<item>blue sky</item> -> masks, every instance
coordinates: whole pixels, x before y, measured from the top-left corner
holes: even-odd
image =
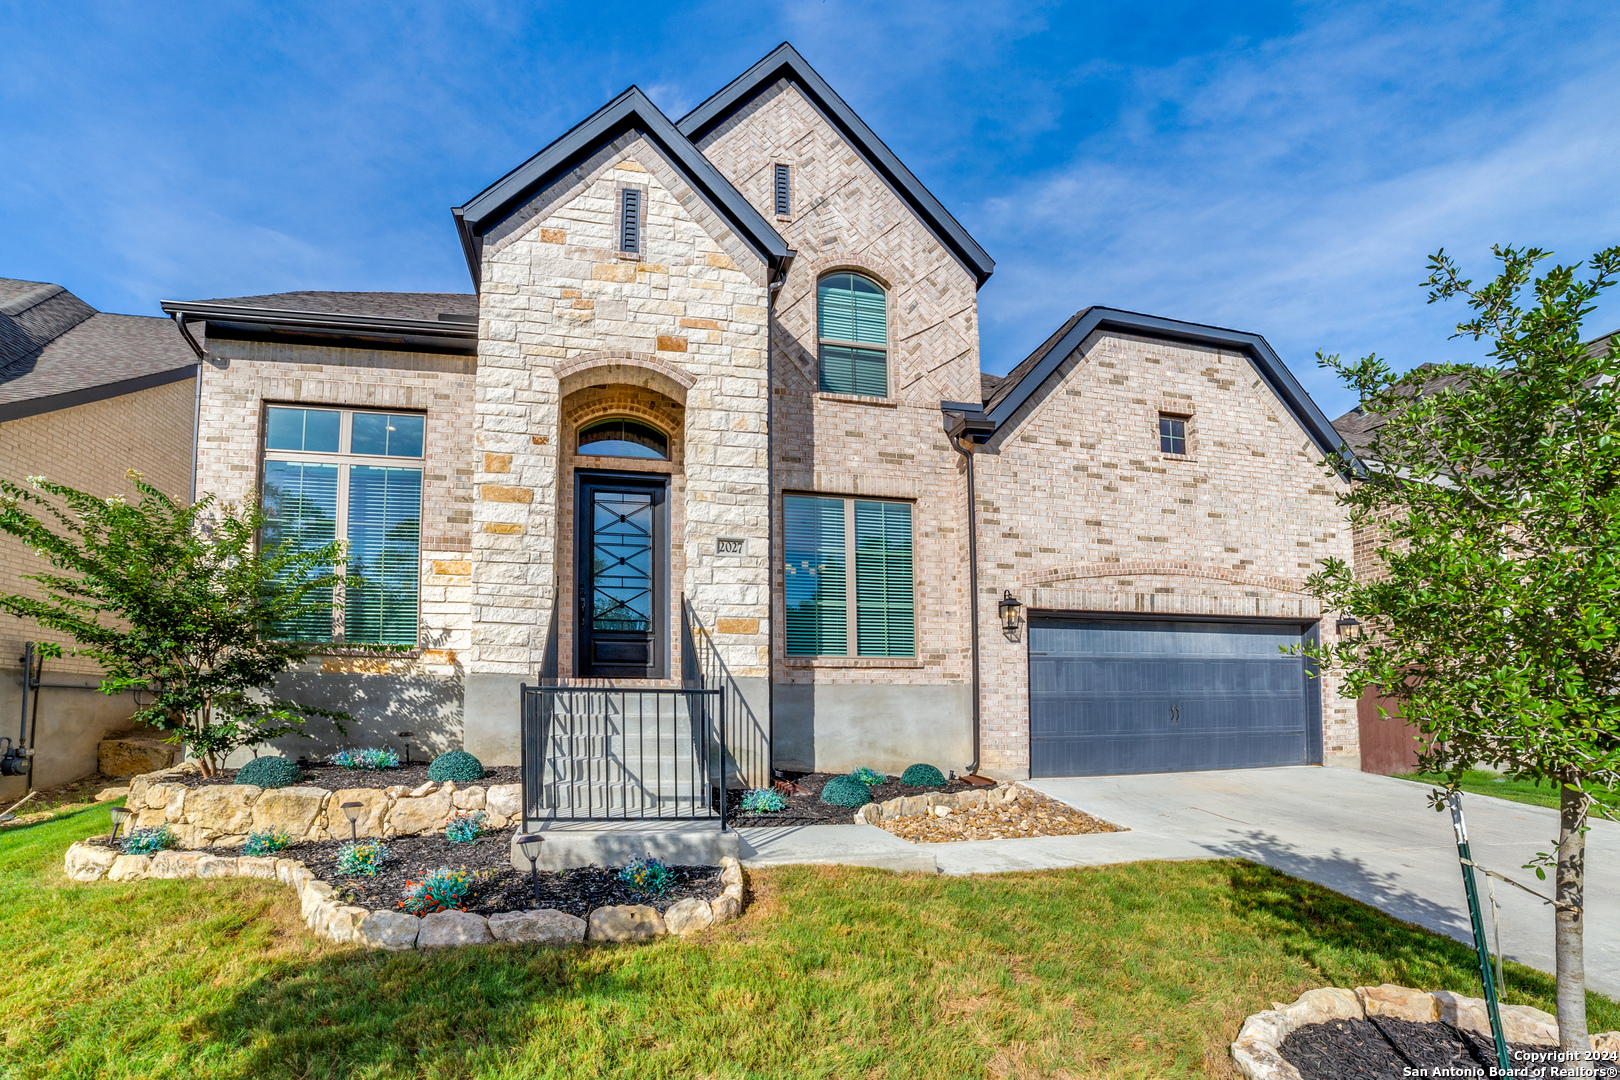
[[[469,291],[470,285],[448,212],[633,82],[676,118],[784,39],[791,40],[994,256],[999,269],[980,295],[984,368],[1004,372],[1073,311],[1094,302],[1264,333],[1332,416],[1354,404],[1314,363],[1313,352],[1382,353],[1398,364],[1480,355],[1481,345],[1446,340],[1462,309],[1423,302],[1424,257],[1442,245],[1485,277],[1491,242],[1543,245],[1572,261],[1620,240],[1620,5],[1609,3],[1296,3],[1016,4],[827,0],[784,4],[273,4],[0,3],[0,275],[60,282],[104,310],[156,314],[158,301],[305,289]],[[1620,300],[1605,302],[1588,327],[1595,333],[1620,326]]]

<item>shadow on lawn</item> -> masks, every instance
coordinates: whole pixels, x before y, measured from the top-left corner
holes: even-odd
[[[542,1034],[543,1025],[561,1026],[558,1010],[608,1011],[648,992],[612,958],[617,949],[535,946],[493,946],[387,953],[356,949],[315,961],[289,963],[237,989],[230,998],[194,1020],[196,1046],[223,1045],[245,1048],[232,1064],[242,1079],[344,1077],[359,1075],[473,1075],[494,1067],[493,1054],[508,1062],[530,1037]],[[552,1031],[543,1041],[566,1044],[569,1036]]]

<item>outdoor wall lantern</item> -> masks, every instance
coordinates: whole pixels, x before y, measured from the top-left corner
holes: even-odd
[[[531,881],[536,905],[540,903],[540,896],[537,873],[537,861],[544,838],[538,833],[528,833],[517,837],[516,842],[524,856],[531,862]]]
[[[1335,625],[1338,635],[1343,636],[1349,633],[1358,633],[1361,625],[1360,621],[1352,616],[1348,615],[1338,618]]]
[[[413,732],[407,731],[396,732],[397,736],[403,740],[408,740],[404,743],[405,749],[405,763],[407,767],[411,764],[410,745],[409,741],[413,736]]]
[[[120,827],[124,825],[131,814],[131,810],[123,806],[115,806],[110,809],[113,828],[108,840],[109,845],[115,841],[118,835]]]
[[[1004,596],[998,605],[998,610],[1002,623],[1004,634],[1010,639],[1016,639],[1024,605],[1011,594],[1010,590],[1004,590]]]
[[[357,841],[357,823],[364,805],[359,801],[342,802],[341,807],[351,826],[351,841]]]

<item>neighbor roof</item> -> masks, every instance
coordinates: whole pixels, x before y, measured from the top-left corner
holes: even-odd
[[[983,405],[943,401],[941,408],[948,412],[988,420],[992,426],[984,437],[1008,422],[1034,393],[1083,342],[1095,329],[1110,329],[1242,351],[1259,374],[1325,456],[1334,455],[1342,442],[1333,426],[1261,335],[1102,307],[1091,307],[1076,313],[1002,380],[992,395]]]
[[[12,420],[118,396],[193,377],[198,362],[168,319],[102,313],[59,285],[0,278],[0,421]]]
[[[696,144],[779,79],[786,79],[795,84],[819,109],[876,172],[885,178],[942,243],[972,272],[981,287],[994,271],[994,261],[858,115],[842,99],[791,45],[786,41],[679,121],[679,130]]]
[[[787,265],[793,255],[786,242],[767,221],[636,86],[630,88],[453,212],[475,286],[481,285],[481,256],[484,235],[563,175],[578,166],[605,143],[634,130],[658,147],[700,196],[748,242],[774,270]]]
[[[162,310],[180,318],[182,331],[189,335],[183,324],[190,319],[206,322],[210,336],[328,341],[334,339],[351,346],[392,348],[413,351],[472,353],[476,351],[478,307],[475,294],[297,291],[284,293],[193,301],[163,301]]]

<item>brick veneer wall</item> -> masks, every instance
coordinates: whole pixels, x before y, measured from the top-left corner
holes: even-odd
[[[781,567],[781,492],[860,494],[913,500],[918,659],[786,659],[781,615],[774,625],[775,678],[779,684],[965,684],[968,677],[965,493],[962,464],[942,431],[940,400],[979,400],[979,362],[975,280],[883,179],[875,173],[796,86],[783,79],[765,90],[700,144],[705,154],[779,230],[798,254],[775,304],[772,416],[776,534],[773,563]],[[840,269],[854,269],[878,280],[886,288],[889,332],[889,396],[884,400],[818,392],[815,286],[823,274]],[[774,166],[780,162],[791,166],[791,214],[774,215]],[[772,579],[779,613],[784,579],[779,568]],[[874,714],[869,721],[882,726],[889,718]]]
[[[1317,618],[1320,606],[1301,591],[1303,579],[1328,555],[1350,560],[1353,542],[1344,513],[1335,500],[1343,482],[1317,467],[1321,455],[1241,353],[1109,332],[1093,334],[985,448],[977,463],[981,610],[992,612],[1005,589],[1033,609]],[[1008,642],[994,617],[981,620],[984,765],[992,775],[1027,775],[1029,764],[1027,635]],[[1330,671],[1322,680],[1323,748],[1328,763],[1354,765],[1359,748],[1354,705],[1337,696],[1337,680]],[[1156,421],[1160,410],[1190,416],[1188,455],[1161,455]]]

